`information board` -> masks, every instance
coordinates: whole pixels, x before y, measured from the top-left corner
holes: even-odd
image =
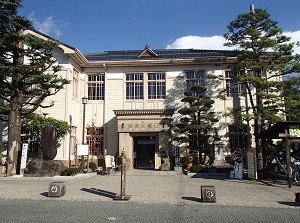
[[[247,153],[248,170],[248,178],[251,179],[257,179],[257,170],[256,165],[257,167],[256,157],[256,153],[255,149],[250,149]]]
[[[87,144],[81,144],[77,145],[77,156],[85,156],[89,155],[88,150],[89,149]]]
[[[292,137],[300,137],[300,131],[299,126],[289,126],[289,136]]]
[[[161,166],[161,156],[160,152],[155,152],[155,170],[159,170]]]
[[[20,169],[24,169],[26,168],[27,156],[28,147],[28,143],[23,143],[22,146],[22,153],[21,162]]]

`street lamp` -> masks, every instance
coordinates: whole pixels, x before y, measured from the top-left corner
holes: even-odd
[[[85,114],[86,110],[87,98],[85,96],[82,98],[83,110],[83,119],[82,134],[82,146],[85,142],[84,138],[85,132]],[[82,170],[84,167],[84,155],[82,155],[81,158],[81,164],[80,166]]]

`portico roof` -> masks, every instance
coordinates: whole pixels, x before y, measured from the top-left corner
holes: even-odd
[[[143,110],[113,110],[116,115],[119,116],[134,116],[155,115],[159,115],[172,116],[174,112],[174,109],[147,109]]]
[[[286,133],[286,129],[287,131],[289,128],[289,126],[300,126],[300,121],[282,121],[284,122],[279,122],[275,124],[267,129],[261,132],[258,136],[258,138],[265,139],[277,139],[284,138],[278,134],[282,133]]]

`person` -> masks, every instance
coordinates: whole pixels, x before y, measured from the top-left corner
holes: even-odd
[[[242,179],[243,177],[243,161],[242,163],[243,156],[242,152],[240,148],[237,149],[237,150],[232,153],[233,157],[234,155],[235,166],[234,164],[234,169],[232,174],[232,178]]]

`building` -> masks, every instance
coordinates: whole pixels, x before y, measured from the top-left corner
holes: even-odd
[[[88,143],[93,157],[103,158],[106,153],[117,157],[124,150],[128,165],[132,168],[154,168],[154,160],[156,152],[168,154],[172,158],[175,154],[175,146],[172,137],[172,126],[178,115],[177,109],[182,105],[180,101],[186,89],[199,81],[209,85],[210,93],[213,97],[217,89],[227,89],[226,100],[215,100],[214,110],[221,113],[234,106],[246,105],[247,98],[243,93],[243,88],[237,84],[232,82],[232,78],[235,74],[228,69],[228,65],[236,59],[233,51],[184,49],[168,50],[154,50],[147,46],[142,50],[112,51],[89,54],[82,54],[78,49],[61,43],[53,52],[62,68],[58,74],[72,82],[57,94],[46,99],[55,103],[54,107],[45,109],[39,108],[37,113],[69,122],[72,127],[71,133],[64,138],[59,148],[56,158],[68,164],[70,160],[74,163],[77,144]],[[247,129],[240,129],[233,120],[227,117],[221,117],[218,124],[219,132],[222,141],[221,148],[226,153],[230,149],[247,148]],[[27,29],[25,33],[30,33],[44,39],[51,38],[40,33]],[[223,77],[211,83],[206,78],[207,74]],[[23,135],[24,142],[31,142],[27,135]],[[87,97],[87,103],[82,105],[82,99]],[[32,145],[31,155],[35,153]],[[182,146],[181,154],[186,150]]]

